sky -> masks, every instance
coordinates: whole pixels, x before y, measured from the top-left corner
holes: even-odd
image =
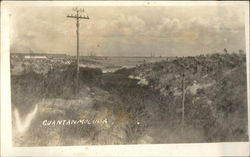
[[[225,48],[230,52],[238,52],[239,49],[245,50],[245,36],[244,9],[234,6],[138,6],[86,6],[84,14],[88,14],[90,20],[80,20],[80,55],[87,55],[91,52],[99,56],[150,56],[151,53],[157,56],[186,56],[220,52]],[[11,21],[10,25],[11,31],[11,52],[27,53],[31,51],[34,53],[65,53],[69,55],[76,55],[76,23],[75,19],[67,18],[67,14],[74,14],[72,7],[51,7],[20,7],[11,9]]]

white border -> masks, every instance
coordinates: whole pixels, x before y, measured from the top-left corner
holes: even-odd
[[[171,1],[5,1],[1,3],[5,4],[3,5],[8,5],[13,7],[20,6],[34,7],[47,6],[45,7],[52,6],[231,6],[245,6],[249,4],[249,2],[243,1],[225,1],[221,2],[217,1]]]
[[[246,51],[247,67],[247,90],[248,96],[247,94],[248,100],[247,99],[248,105],[248,130],[249,142],[250,140],[250,75],[249,77],[250,73],[249,69],[250,67],[249,61],[250,59],[249,42],[249,35],[250,37],[249,30],[249,23],[250,25],[249,16],[249,3],[248,1],[248,6],[244,7],[246,8],[245,11],[245,33]],[[250,149],[249,151],[249,157],[250,155]]]
[[[52,147],[12,147],[11,128],[10,86],[9,47],[10,44],[9,39],[9,22],[8,7],[29,6],[103,6],[212,6],[239,5],[245,7],[246,19],[246,42],[247,64],[248,96],[248,105],[249,106],[250,87],[249,82],[249,2],[238,2],[226,1],[228,2],[200,1],[196,2],[192,1],[79,1],[48,1],[50,2],[38,1],[34,2],[28,1],[11,1],[7,2],[1,2],[1,136],[1,155],[6,156],[167,156],[240,156],[249,156],[249,142],[210,143],[178,144],[158,144],[154,145],[150,144],[144,145],[122,145],[114,146],[110,145],[106,146],[74,146]],[[249,118],[250,108],[248,107],[248,120]],[[250,121],[247,122],[250,126]],[[250,128],[249,130],[248,129],[250,135]]]

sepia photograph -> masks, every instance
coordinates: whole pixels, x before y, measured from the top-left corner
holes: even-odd
[[[215,143],[224,142],[249,142],[248,127],[247,59],[248,54],[246,28],[246,15],[244,6],[230,5],[137,5],[132,6],[120,5],[79,5],[75,3],[74,5],[52,6],[26,5],[9,7],[9,55],[11,110],[11,125],[12,147],[33,147],[99,145],[122,145]]]

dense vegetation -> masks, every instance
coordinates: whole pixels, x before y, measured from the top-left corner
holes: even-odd
[[[18,108],[22,117],[26,115],[35,104],[39,105],[38,113],[27,133],[20,135],[16,132],[13,132],[15,145],[27,146],[32,145],[72,145],[95,144],[124,144],[147,143],[172,143],[193,142],[246,141],[248,137],[247,132],[247,103],[246,60],[245,55],[239,54],[213,54],[213,55],[189,57],[180,57],[173,60],[169,60],[153,63],[145,63],[133,68],[128,69],[124,68],[112,73],[108,73],[102,74],[101,70],[97,68],[80,68],[80,83],[76,85],[75,80],[75,64],[68,65],[60,64],[50,69],[45,73],[39,73],[30,67],[25,69],[22,73],[11,77],[12,93],[12,102],[13,108]],[[104,125],[95,124],[85,125],[73,125],[69,127],[59,126],[45,127],[41,125],[43,120],[72,119],[82,119],[80,118],[95,119],[108,118],[108,123]],[[182,119],[182,107],[184,101],[185,110],[184,125]],[[139,80],[144,80],[145,84],[141,84]],[[74,91],[79,87],[79,92]]]
[[[134,75],[147,79],[151,88],[160,92],[167,101],[160,106],[165,120],[175,121],[182,118],[181,117],[180,113],[182,106],[183,81],[185,77],[185,125],[189,127],[196,128],[201,131],[206,141],[241,141],[247,139],[247,91],[246,68],[246,60],[245,55],[237,54],[213,54],[213,55],[178,58],[172,61],[167,61],[151,64],[142,65],[135,70]]]

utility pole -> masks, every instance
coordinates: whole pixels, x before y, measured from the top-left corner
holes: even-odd
[[[68,18],[75,18],[76,20],[76,28],[77,44],[77,65],[76,74],[76,78],[77,94],[79,91],[79,28],[80,22],[79,24],[80,19],[88,19],[90,18],[86,15],[81,15],[80,12],[84,12],[84,9],[82,8],[80,9],[76,7],[77,8],[73,8],[73,12],[74,11],[77,13],[75,14],[67,15]]]
[[[183,72],[182,86],[182,128],[184,128],[185,120],[185,96],[186,92],[185,87],[185,75]]]

